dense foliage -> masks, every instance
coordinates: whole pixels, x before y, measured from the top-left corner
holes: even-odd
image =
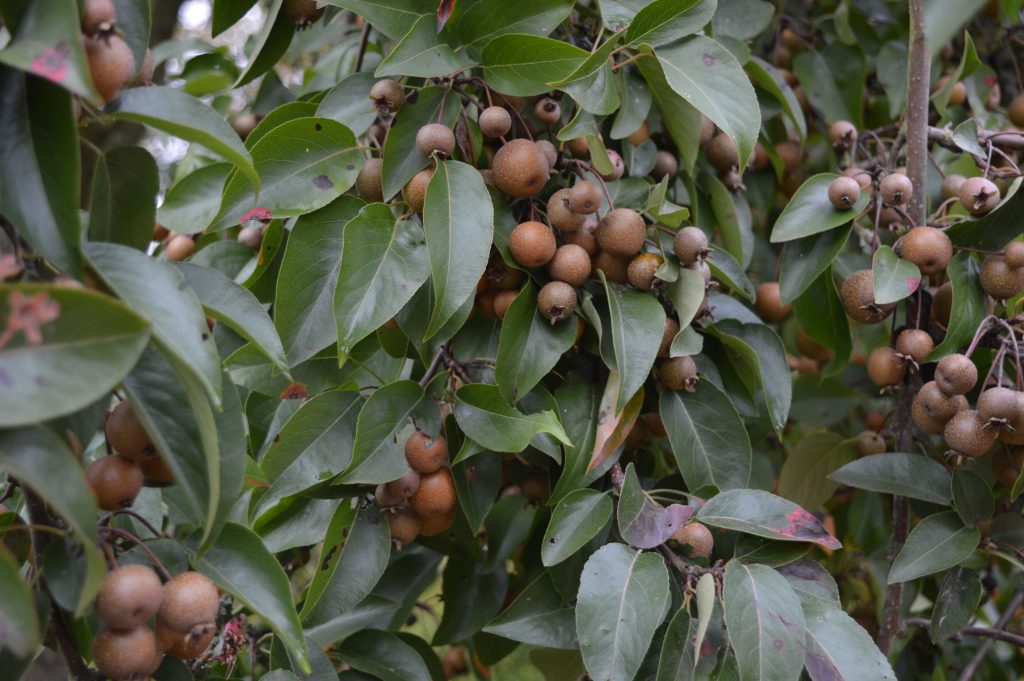
[[[1016,679],[1022,662],[1024,391],[1020,352],[1024,271],[1019,155],[1024,146],[1021,1],[497,0],[189,0],[181,14],[209,8],[208,24],[170,38],[155,20],[173,0],[6,0],[0,4],[0,677],[52,678],[58,652],[73,679],[248,679],[732,680]]]

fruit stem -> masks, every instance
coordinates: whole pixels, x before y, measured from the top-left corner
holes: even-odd
[[[368,38],[371,26],[369,22],[365,22],[361,33],[357,56],[354,68],[355,73],[361,71],[368,42]]]
[[[114,512],[112,515],[125,514],[134,518],[153,534],[154,538],[160,538],[163,536],[161,532],[154,527],[149,521],[140,514],[130,509],[122,509]]]
[[[110,526],[101,526],[99,529],[103,532],[108,533],[132,542],[142,550],[149,558],[161,573],[165,580],[169,581],[172,577],[170,572],[152,550],[138,537],[132,533],[122,529]]]
[[[420,388],[425,388],[432,378],[444,358],[445,348],[443,343],[435,353],[419,382]]]

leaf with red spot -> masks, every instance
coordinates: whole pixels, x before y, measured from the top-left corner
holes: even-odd
[[[437,24],[436,29],[438,34],[442,31],[453,11],[457,0],[441,0],[438,7],[437,14]]]
[[[875,253],[872,264],[874,297],[877,304],[895,303],[908,297],[916,291],[921,281],[921,274],[917,266],[908,260],[900,258],[890,246],[881,246]]]
[[[830,549],[842,548],[841,542],[826,531],[814,515],[790,501],[761,490],[737,489],[718,494],[704,505],[697,513],[697,520],[705,524],[724,529],[732,530],[776,540],[815,543]]]

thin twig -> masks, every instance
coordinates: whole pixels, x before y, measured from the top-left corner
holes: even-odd
[[[369,22],[365,22],[361,33],[359,46],[354,71],[357,72],[361,71],[368,42],[368,38],[371,26]]]
[[[430,363],[419,381],[420,388],[424,387],[428,384],[443,360],[445,349],[443,343],[435,353]]]
[[[997,639],[989,637],[980,645],[974,655],[957,678],[957,681],[970,681]],[[1024,601],[1024,592],[1017,591],[997,621],[993,629],[1002,630],[1014,615],[1016,611]]]
[[[968,626],[957,631],[955,635],[964,635],[978,637],[989,638],[1014,644],[1018,646],[1024,647],[1024,636],[1011,633],[1003,630],[985,627]],[[920,627],[925,628],[930,627],[931,621],[925,618],[909,618],[904,621],[905,625],[909,627]]]

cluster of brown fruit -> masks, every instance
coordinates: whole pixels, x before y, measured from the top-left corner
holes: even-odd
[[[111,102],[126,86],[149,84],[152,79],[154,66],[151,52],[147,49],[143,63],[137,68],[134,55],[116,25],[116,10],[113,0],[86,0],[82,8],[80,25],[82,32],[81,38],[93,83],[104,102]]]
[[[966,394],[974,388],[978,379],[977,367],[966,355],[954,354],[943,358],[936,367],[934,379],[923,386],[914,399],[912,413],[915,424],[925,433],[942,434],[951,451],[957,454],[972,458],[982,456],[997,440],[1009,445],[1024,445],[1024,393],[1001,386],[990,387],[980,392],[974,409],[970,409]]]
[[[108,443],[115,453],[95,459],[85,469],[85,476],[96,497],[99,506],[102,510],[115,511],[129,507],[141,490],[145,480],[161,484],[173,483],[173,474],[147,434],[138,418],[127,401],[122,401],[109,413],[105,425],[105,433]]]
[[[375,500],[385,510],[393,542],[400,548],[414,541],[418,535],[434,536],[448,529],[454,521],[456,510],[456,491],[452,474],[446,465],[448,457],[447,441],[442,435],[432,438],[418,429],[405,443],[405,455],[410,471],[394,481],[378,485],[375,491]]]
[[[201,655],[209,646],[217,632],[216,618],[219,608],[220,594],[215,584],[202,574],[190,571],[179,574],[164,584],[152,569],[139,565],[125,565],[107,573],[97,596],[95,611],[104,628],[93,637],[92,657],[100,672],[118,681],[148,677],[158,668],[164,653],[183,659],[192,659]],[[155,632],[146,624],[155,617]]]

